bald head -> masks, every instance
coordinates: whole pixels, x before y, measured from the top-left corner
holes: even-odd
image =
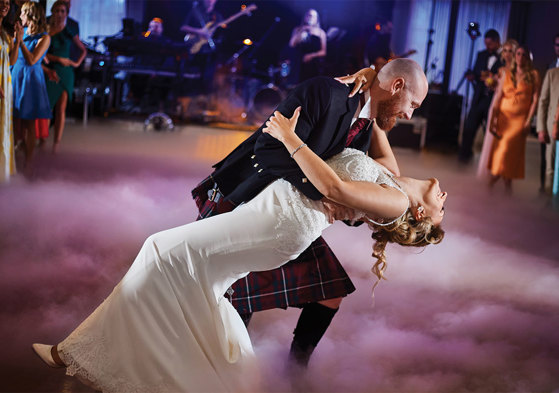
[[[378,78],[380,87],[385,90],[390,90],[392,84],[395,79],[402,78],[405,82],[405,88],[409,89],[420,96],[425,96],[428,89],[428,84],[426,76],[418,63],[410,59],[399,58],[389,62],[381,68],[378,74]]]
[[[415,109],[419,107],[427,95],[428,87],[427,79],[421,68],[415,61],[408,59],[395,59],[383,66],[378,73],[376,79],[371,88],[370,114],[376,118],[378,126],[383,130],[387,131],[393,127],[397,118],[410,119]]]

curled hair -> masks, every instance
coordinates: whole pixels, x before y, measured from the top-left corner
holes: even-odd
[[[421,220],[416,220],[409,208],[403,216],[393,223],[387,226],[379,226],[369,222],[368,226],[373,230],[372,237],[375,241],[372,256],[378,259],[370,270],[378,277],[377,285],[380,280],[385,278],[384,273],[387,267],[385,248],[388,243],[396,243],[403,246],[416,247],[423,247],[432,244],[438,244],[443,240],[445,232],[440,226],[434,225],[430,217],[426,217]]]
[[[30,34],[37,34],[45,32],[47,28],[46,20],[45,16],[45,12],[43,8],[39,3],[35,2],[28,1],[23,4],[21,9],[23,13],[27,16],[29,22],[32,22],[32,26],[28,28]]]

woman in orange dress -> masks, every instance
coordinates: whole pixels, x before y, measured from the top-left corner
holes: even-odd
[[[519,45],[517,41],[513,39],[509,39],[502,45],[501,52],[501,61],[504,66],[499,69],[498,74],[491,78],[486,79],[485,82],[487,86],[496,89],[500,76],[504,75],[504,69],[508,69],[512,67],[513,60],[515,55],[515,52]],[[492,153],[494,137],[489,128],[489,122],[486,122],[486,128],[477,171],[477,177],[482,180],[488,180],[490,177],[490,173],[488,167],[488,162]]]
[[[540,86],[540,78],[532,63],[530,52],[526,47],[521,46],[516,49],[514,60],[510,69],[505,69],[499,79],[499,83],[491,105],[489,116],[489,131],[495,135],[492,151],[488,164],[488,168],[491,174],[490,186],[494,185],[501,177],[504,182],[506,188],[510,193],[513,179],[524,179],[525,165],[525,151],[526,141],[531,125],[532,118],[536,109]]]

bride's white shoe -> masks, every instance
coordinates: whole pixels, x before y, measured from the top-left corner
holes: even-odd
[[[33,351],[38,355],[41,360],[49,366],[55,368],[63,368],[64,366],[58,364],[54,360],[51,353],[53,346],[51,345],[42,344],[38,343],[34,343],[32,346]]]

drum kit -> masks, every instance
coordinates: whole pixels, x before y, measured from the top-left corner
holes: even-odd
[[[250,64],[246,72],[243,67],[231,66],[222,66],[218,68],[215,81],[216,103],[219,120],[231,123],[245,124],[249,126],[260,126],[286,96],[288,91],[287,78],[289,74],[289,62],[285,61],[277,66],[270,66],[264,71],[259,70],[254,64]]]

